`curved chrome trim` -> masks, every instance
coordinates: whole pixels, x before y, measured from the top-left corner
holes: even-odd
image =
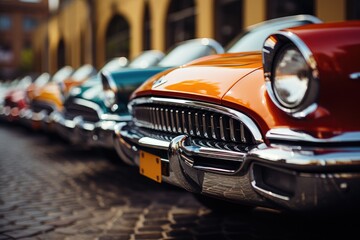
[[[111,73],[105,70],[102,70],[100,73],[101,80],[104,92],[108,91],[112,91],[114,93],[115,97],[115,102],[111,103],[107,102],[109,101],[104,101],[105,105],[109,108],[111,108],[115,103],[116,105],[116,97],[118,90],[116,83],[111,74]]]
[[[169,147],[170,143],[171,142],[156,139],[148,137],[143,137],[138,140],[138,144],[143,147],[149,147],[167,151]]]
[[[239,120],[245,124],[248,128],[252,134],[257,144],[263,142],[263,139],[261,133],[258,128],[254,121],[244,114],[235,110],[222,106],[204,102],[200,102],[191,100],[179,99],[166,98],[154,97],[145,97],[141,98],[137,98],[132,100],[128,105],[129,111],[132,112],[132,105],[136,104],[136,105],[148,103],[157,104],[163,104],[177,106],[182,106],[195,108],[197,109],[210,111],[220,113],[234,118]]]
[[[304,132],[296,131],[286,128],[277,128],[273,129],[270,129],[266,134],[266,139],[267,137],[270,141],[272,140],[289,141],[294,141],[299,142],[297,141],[306,142],[320,143],[353,142],[360,141],[360,132],[346,132],[330,138],[326,138],[322,139],[316,138]]]
[[[104,114],[101,108],[100,107],[100,106],[93,102],[86,100],[78,98],[74,98],[73,102],[76,104],[92,109],[97,112],[99,118]]]
[[[181,149],[186,155],[191,156],[198,156],[212,158],[216,158],[221,159],[227,161],[233,161],[242,162],[244,157],[245,157],[246,153],[232,151],[221,149],[202,147],[187,145],[188,137],[184,137],[182,141],[179,144],[179,145]]]
[[[311,51],[303,41],[296,35],[289,31],[278,31],[271,35],[265,40],[262,52],[263,57],[263,61],[265,84],[269,97],[276,106],[283,111],[296,118],[303,118],[317,110],[317,105],[315,102],[318,93],[319,87],[319,72],[317,68],[317,64]],[[287,42],[291,42],[294,46],[298,48],[312,72],[312,80],[310,83],[309,88],[304,99],[300,105],[294,108],[288,108],[282,105],[276,97],[272,87],[272,75],[273,61],[278,50],[282,46]],[[275,36],[280,36],[280,40],[274,41]]]
[[[338,149],[338,152],[333,152],[337,149],[332,149],[333,151],[321,153],[317,153],[313,151],[309,150],[298,150],[289,148],[285,148],[275,146],[264,149],[257,149],[249,153],[244,160],[244,164],[248,165],[254,159],[261,162],[273,165],[271,166],[285,167],[288,169],[299,171],[307,169],[309,171],[319,171],[325,167],[331,166],[336,167],[353,166],[357,165],[358,167],[360,164],[360,149],[347,151],[343,149]]]
[[[256,185],[256,181],[254,180],[251,181],[251,186],[256,190],[261,192],[271,197],[274,197],[282,200],[289,201],[290,199],[289,197],[278,194],[275,193],[264,189]]]
[[[100,115],[100,120],[107,121],[129,121],[133,118],[129,115],[124,116],[120,116],[116,114],[104,114]]]

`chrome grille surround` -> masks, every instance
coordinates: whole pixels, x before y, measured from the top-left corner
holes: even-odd
[[[160,133],[169,134],[176,136],[184,134],[194,138],[205,139],[211,142],[225,142],[243,145],[251,146],[263,143],[262,136],[255,123],[248,117],[242,113],[232,109],[218,105],[207,103],[189,100],[166,98],[151,97],[147,98],[138,98],[131,101],[128,106],[131,113],[134,119],[134,124],[138,127]]]

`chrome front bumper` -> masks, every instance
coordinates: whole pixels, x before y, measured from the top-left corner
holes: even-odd
[[[120,124],[115,127],[115,147],[120,157],[128,164],[139,166],[139,154],[140,150],[148,152],[160,157],[162,164],[162,177],[163,181],[183,188],[189,191],[242,204],[300,211],[322,210],[334,207],[338,209],[350,209],[357,206],[360,199],[360,147],[346,148],[304,148],[281,145],[270,145],[260,144],[245,153],[202,147],[191,145],[191,138],[185,135],[178,136],[168,140],[161,140],[142,135],[132,126],[128,124]],[[226,162],[225,167],[211,165],[209,159],[219,162]]]
[[[81,145],[89,147],[101,147],[113,149],[114,147],[114,127],[118,122],[113,120],[103,119],[95,123],[86,121],[85,122],[81,116],[76,117],[73,119],[65,119],[61,113],[57,113],[51,117],[55,125],[56,132],[62,137],[67,140],[73,144]],[[124,121],[128,121],[131,120],[127,117],[119,118],[119,120]]]

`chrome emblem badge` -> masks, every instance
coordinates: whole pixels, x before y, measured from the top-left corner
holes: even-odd
[[[154,81],[152,86],[155,87],[157,87],[161,85],[166,82],[168,81],[165,79],[165,76],[163,76],[158,79],[159,80]]]

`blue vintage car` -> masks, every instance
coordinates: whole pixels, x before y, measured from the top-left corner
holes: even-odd
[[[78,87],[73,89],[70,94],[64,105],[64,110],[61,114],[57,114],[54,119],[57,124],[58,132],[73,143],[81,143],[81,145],[106,147],[114,150],[113,137],[114,127],[117,123],[129,121],[130,117],[127,107],[129,95],[146,80],[150,77],[169,68],[176,67],[203,56],[224,52],[223,47],[217,42],[212,39],[205,38],[189,40],[179,43],[169,50],[168,52],[160,61],[149,63],[149,59],[134,59],[127,67],[116,70],[102,69],[97,77]]]

